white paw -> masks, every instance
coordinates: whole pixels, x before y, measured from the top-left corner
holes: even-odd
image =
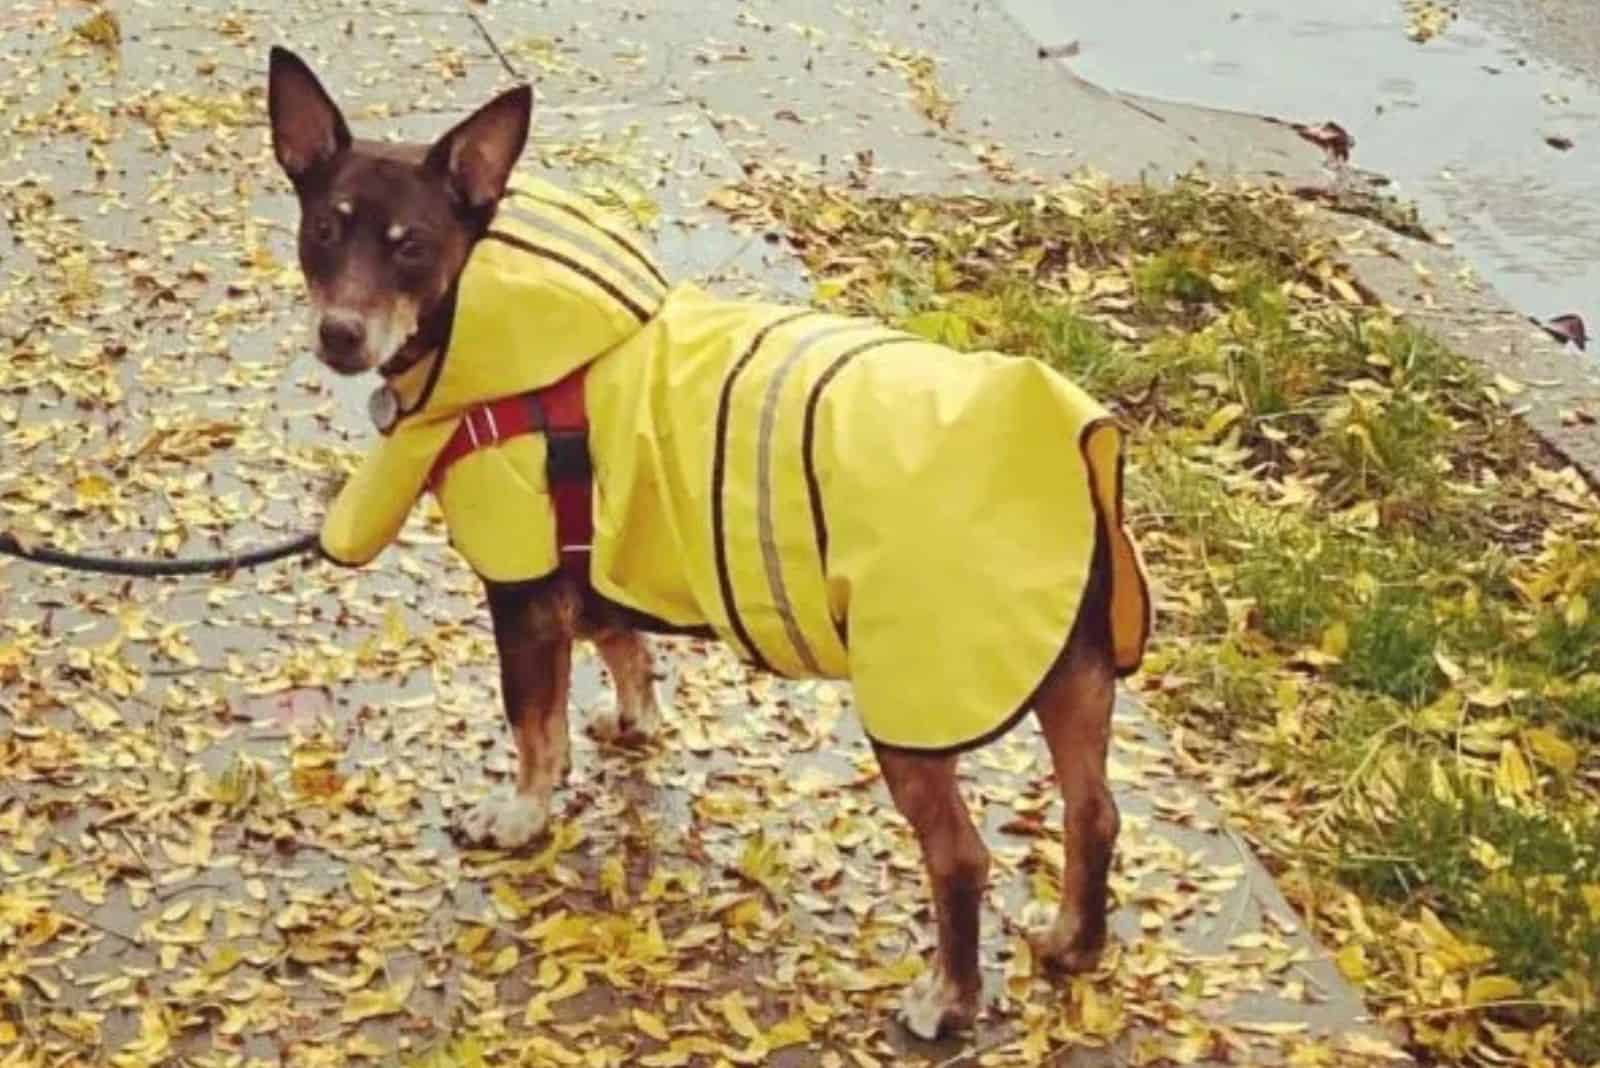
[[[931,969],[926,971],[907,987],[902,996],[900,1011],[901,1018],[907,1028],[918,1037],[930,1041],[938,1037],[944,1017],[945,1004],[937,971]]]
[[[529,843],[545,829],[549,819],[549,802],[532,796],[508,793],[486,798],[471,808],[460,822],[460,831],[469,841],[491,845],[507,850],[519,848]]]
[[[932,1041],[947,1033],[970,1027],[977,1019],[980,997],[976,994],[964,998],[953,984],[946,981],[936,968],[930,968],[906,988],[901,1000],[900,1017],[906,1028],[919,1038]]]
[[[644,698],[628,704],[622,704],[612,698],[605,698],[591,716],[590,733],[596,740],[607,743],[635,742],[654,737],[662,721],[655,689],[653,685],[646,692]]]
[[[652,682],[646,688],[642,699],[623,716],[624,722],[630,724],[633,732],[645,737],[652,737],[657,734],[662,722],[657,686]]]

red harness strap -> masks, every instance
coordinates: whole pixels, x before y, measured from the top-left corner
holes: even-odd
[[[564,378],[531,393],[504,398],[469,410],[433,464],[428,483],[436,495],[450,466],[468,454],[522,434],[541,433],[547,438],[546,478],[556,513],[556,528],[561,567],[576,580],[587,581],[592,534],[592,472],[587,449],[587,421],[583,392],[587,367],[581,367]]]

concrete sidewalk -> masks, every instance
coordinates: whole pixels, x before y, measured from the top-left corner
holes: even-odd
[[[450,820],[509,771],[492,650],[473,579],[423,518],[375,568],[354,574],[296,565],[216,583],[121,584],[0,564],[0,858],[0,945],[19,965],[0,964],[0,1035],[77,1060],[217,1063],[396,1063],[453,1040],[520,1049],[536,1064],[873,1064],[1373,1063],[1386,1048],[1351,991],[1172,750],[1133,703],[1119,707],[1114,775],[1125,818],[1115,885],[1119,943],[1102,974],[1058,988],[1035,976],[1019,932],[1042,916],[1061,853],[1048,761],[1031,725],[966,762],[998,865],[983,923],[991,1005],[978,1035],[928,1048],[891,1023],[893,1000],[930,938],[919,859],[874,773],[843,688],[782,683],[748,673],[719,648],[670,642],[670,721],[661,747],[641,757],[598,750],[583,737],[550,845],[526,857],[461,851],[446,836]],[[191,3],[123,9],[114,62],[77,6],[40,0],[0,22],[0,96],[13,147],[0,166],[8,245],[0,326],[15,348],[0,376],[5,526],[130,551],[277,537],[315,521],[327,472],[366,437],[365,385],[331,384],[308,364],[292,260],[292,200],[266,146],[263,96],[266,47],[285,42],[310,59],[361,132],[430,137],[518,73],[537,82],[536,162],[559,177],[660,215],[659,246],[672,269],[729,291],[806,296],[806,280],[779,240],[735,235],[705,201],[751,162],[791,165],[871,192],[977,190],[1013,193],[1087,163],[1118,178],[1161,177],[1194,164],[1317,182],[1321,157],[1282,125],[1108,94],[1035,57],[1034,44],[987,6],[922,4],[911,19],[896,5],[710,3],[541,5]],[[575,700],[580,709],[599,699],[598,668],[585,658]]]

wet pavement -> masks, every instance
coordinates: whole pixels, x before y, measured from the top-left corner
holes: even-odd
[[[1592,82],[1600,73],[1600,9],[1586,0],[1464,0],[1462,8],[1471,19],[1524,46],[1530,54],[1548,59]]]
[[[1076,54],[1056,60],[1089,81],[1110,90],[1304,123],[1338,122],[1356,139],[1350,164],[1393,180],[1384,191],[1418,203],[1428,227],[1437,229],[1516,309],[1542,319],[1575,311],[1592,325],[1600,320],[1600,103],[1600,73],[1591,61],[1600,49],[1600,29],[1591,3],[1545,0],[1480,0],[1424,44],[1407,37],[1407,11],[1395,0],[1357,0],[1333,6],[1250,0],[1219,6],[1144,0],[1105,5],[1059,5],[1040,0],[1005,0],[1003,7],[1042,45],[1077,43]],[[1570,141],[1570,148],[1553,147],[1549,139]]]
[[[489,634],[471,575],[446,548],[432,508],[420,508],[397,546],[359,573],[296,563],[216,582],[126,582],[0,565],[0,1056],[9,1047],[74,1063],[394,1063],[451,1042],[520,1049],[527,1064],[846,1064],[1373,1063],[1383,1048],[1356,997],[1204,794],[1204,774],[1127,702],[1119,706],[1113,773],[1125,820],[1114,883],[1118,942],[1100,974],[1062,985],[1037,976],[1020,931],[1046,917],[1062,849],[1047,759],[1030,723],[965,763],[997,864],[982,931],[990,1004],[978,1035],[929,1047],[892,1024],[893,1002],[928,945],[919,857],[882,791],[842,687],[759,678],[715,646],[663,641],[664,738],[642,754],[600,749],[581,736],[551,838],[519,856],[459,848],[450,821],[510,773]],[[754,160],[878,189],[1004,189],[1091,162],[1128,176],[1215,156],[1244,168],[1315,169],[1315,153],[1281,129],[1242,139],[1236,117],[1131,106],[1040,63],[998,10],[929,4],[916,23],[818,2],[786,5],[782,16],[745,4],[587,5],[578,16],[557,5],[155,5],[121,11],[119,46],[104,46],[81,5],[38,0],[0,22],[5,272],[0,324],[11,350],[0,370],[0,524],[72,546],[195,553],[282,537],[305,527],[366,436],[362,383],[331,384],[304,359],[304,314],[291,262],[292,196],[272,163],[261,113],[266,47],[283,40],[312,60],[361,133],[392,129],[428,137],[508,80],[507,62],[537,79],[540,100],[531,162],[651,220],[668,266],[728,291],[804,296],[807,284],[778,241],[733,233],[705,200]],[[600,670],[585,653],[574,695],[576,724],[601,697]],[[1073,106],[1015,114],[1017,99],[1062,99]],[[921,81],[921,53],[940,56],[939,82]]]

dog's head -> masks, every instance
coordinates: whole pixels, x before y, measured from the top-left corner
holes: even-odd
[[[300,203],[298,254],[310,293],[318,358],[340,374],[358,374],[396,360],[409,341],[439,330],[454,285],[504,190],[528,137],[532,91],[523,85],[501,94],[429,145],[354,141],[341,113],[308,66],[291,52],[275,46],[270,57],[268,101],[275,156],[293,184]]]

